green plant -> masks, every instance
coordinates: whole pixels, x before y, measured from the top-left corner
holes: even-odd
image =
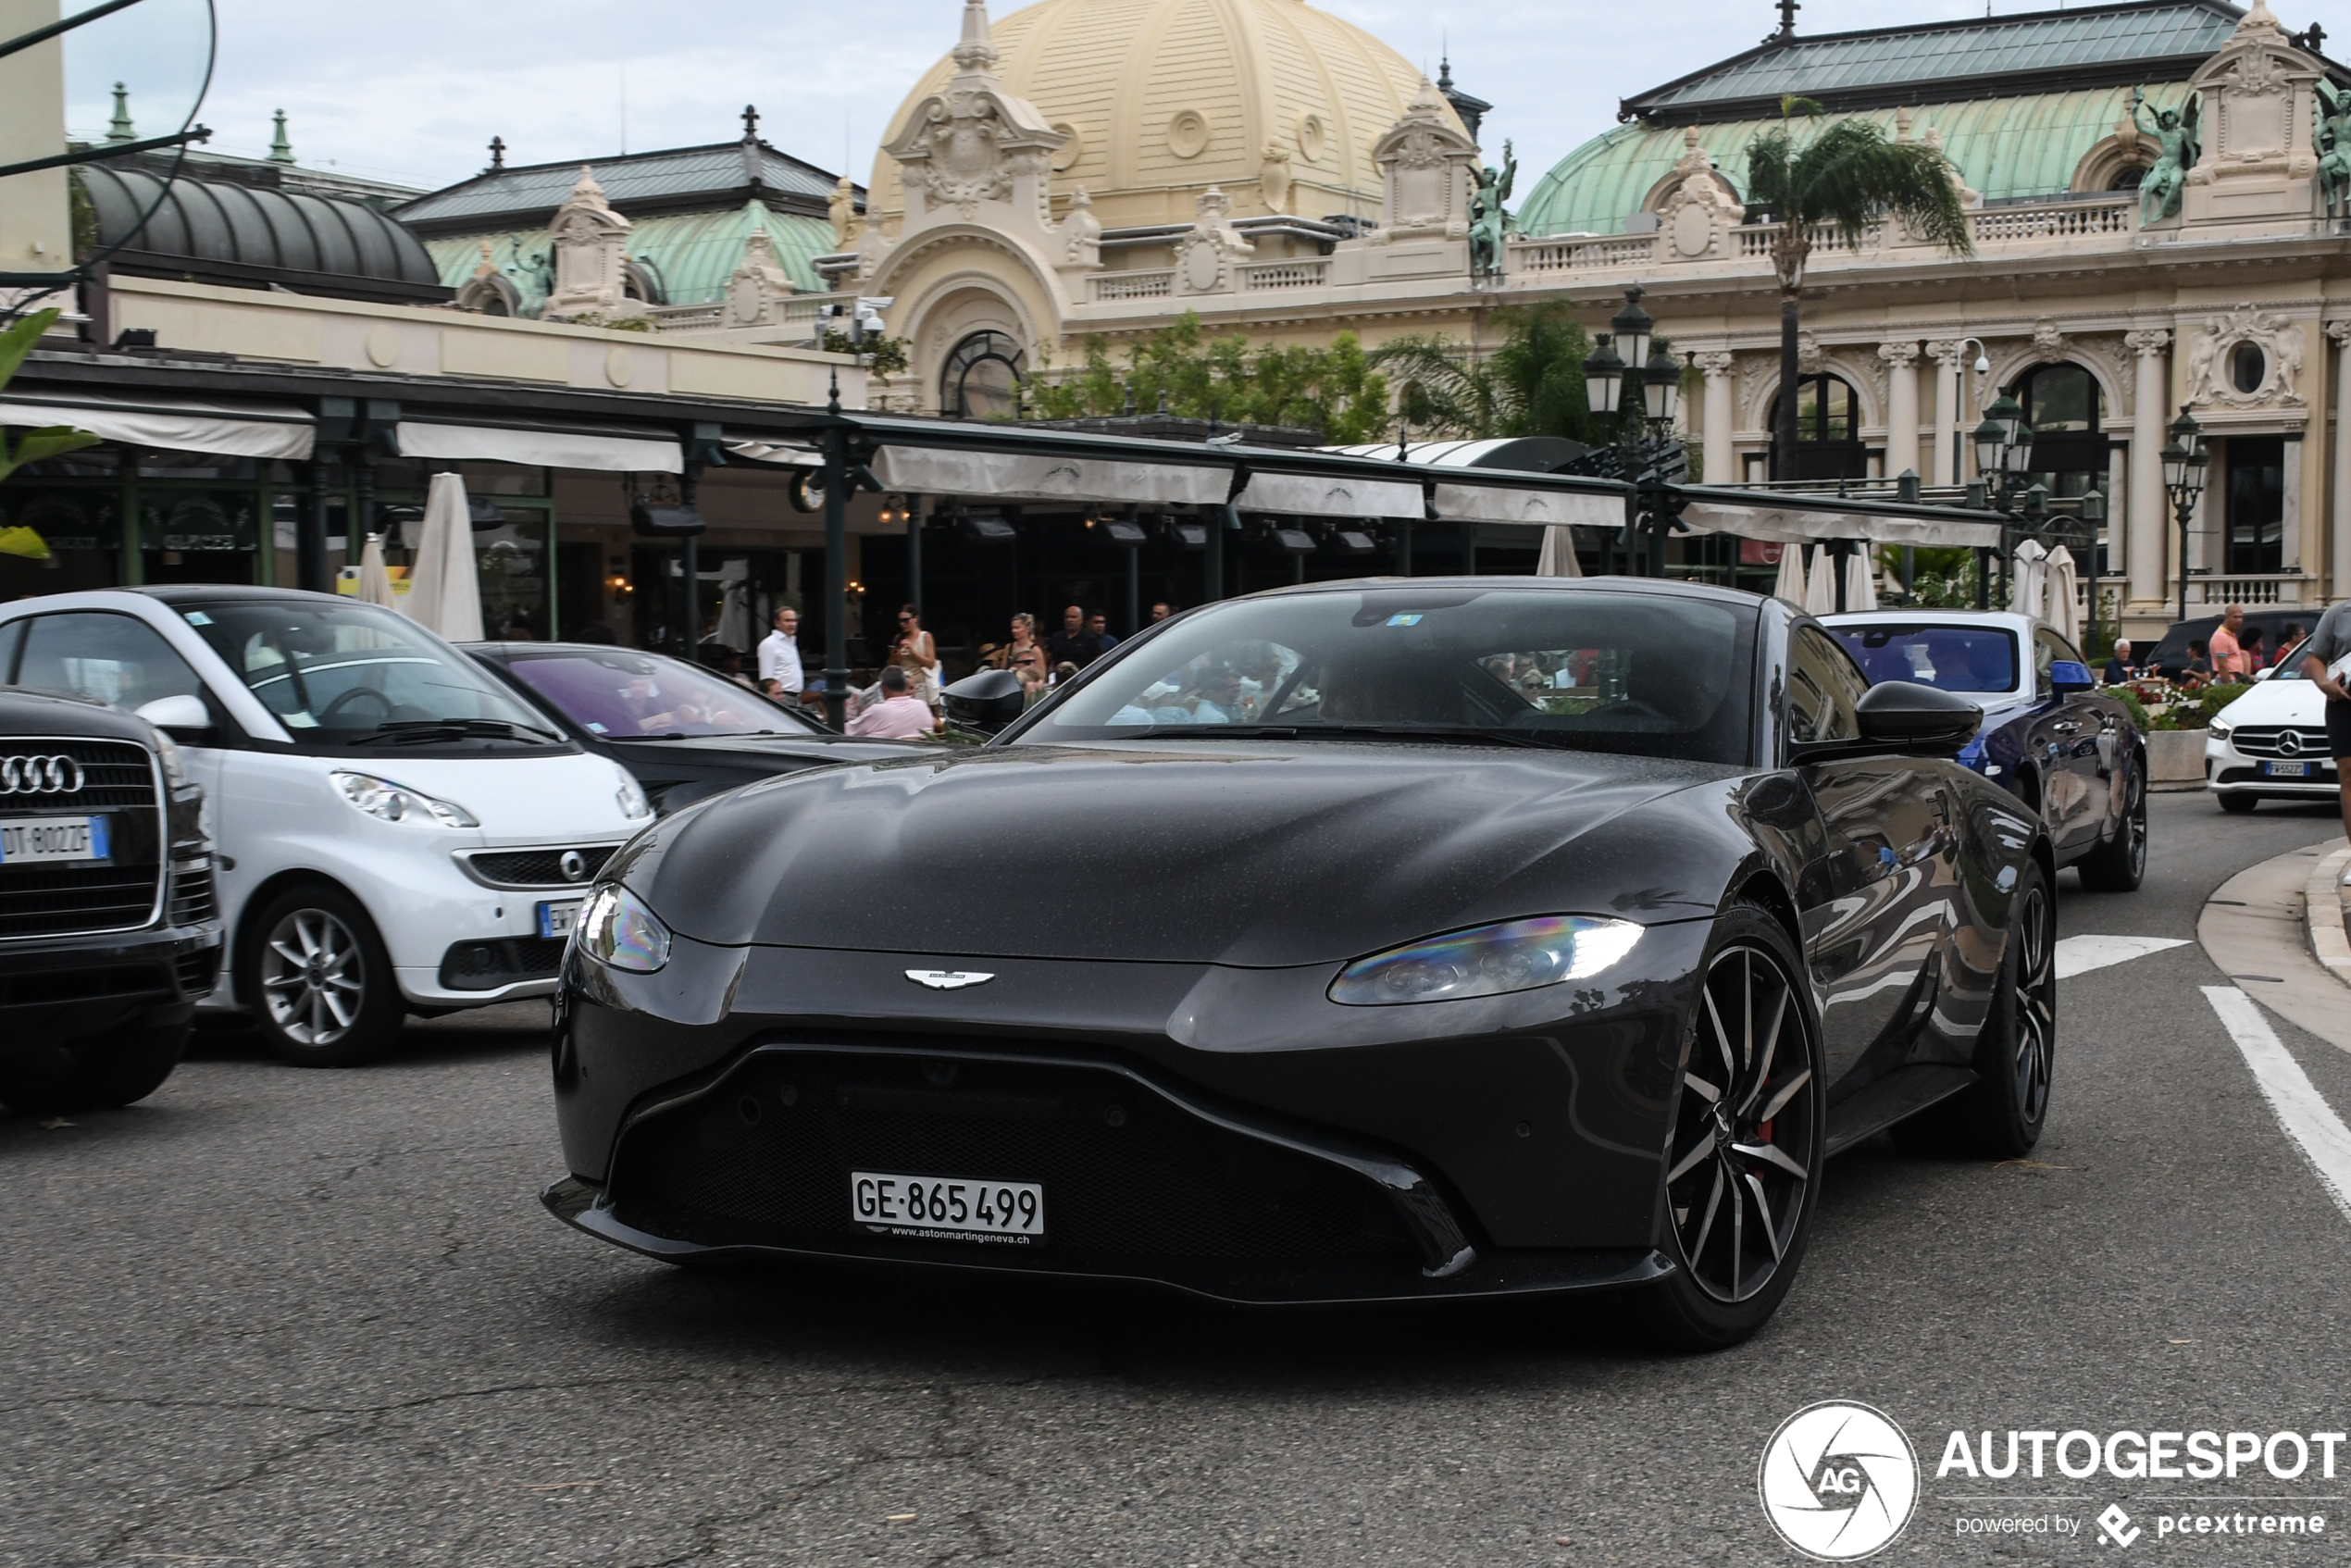
[[[6,429],[0,429],[0,481],[25,465],[91,446],[101,441],[99,436],[63,426],[29,429],[10,442]],[[45,330],[58,319],[61,312],[54,306],[29,314],[0,332],[0,389],[6,386]]]
[[[1407,336],[1373,350],[1370,361],[1399,382],[1399,411],[1409,428],[1431,437],[1478,438],[1548,435],[1596,443],[1601,439],[1589,412],[1582,368],[1593,344],[1568,304],[1552,303],[1502,311],[1495,318],[1504,334],[1501,343],[1486,354],[1440,336]]]
[[[2143,734],[2157,727],[2145,705],[2128,686],[2114,685],[2104,688],[2104,694],[2121,703],[2129,713],[2137,730]]]
[[[822,346],[826,352],[861,357],[875,375],[884,378],[904,373],[910,362],[904,339],[881,336],[867,337],[861,349],[849,334],[836,330],[827,330]]]
[[[1342,331],[1327,348],[1277,344],[1253,349],[1244,334],[1208,338],[1196,313],[1188,311],[1126,351],[1123,376],[1101,337],[1088,338],[1081,365],[1056,376],[1045,363],[1027,387],[1027,410],[1036,417],[1057,419],[1118,415],[1132,402],[1142,410],[1163,406],[1176,416],[1239,424],[1280,425],[1317,429],[1332,444],[1369,441],[1379,435],[1387,417],[1387,379],[1372,367],[1355,334]]]

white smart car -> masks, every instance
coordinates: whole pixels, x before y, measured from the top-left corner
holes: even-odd
[[[654,814],[633,778],[611,761],[585,753],[458,651],[392,611],[335,596],[261,588],[193,585],[69,593],[0,604],[0,682],[84,697],[143,716],[180,741],[190,775],[205,787],[229,949],[223,979],[202,1006],[246,1011],[282,1056],[302,1065],[358,1063],[391,1043],[407,1013],[429,1014],[552,992],[572,918],[594,872]]]
[[[2208,727],[2206,753],[2207,785],[2223,809],[2234,813],[2252,812],[2262,799],[2335,800],[2339,783],[2326,728],[2324,696],[2304,673],[2298,657],[2287,667],[2279,668],[2218,714]]]

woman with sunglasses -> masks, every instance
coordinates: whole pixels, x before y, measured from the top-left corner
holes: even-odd
[[[889,662],[905,669],[910,693],[936,711],[939,703],[939,691],[936,677],[939,662],[933,637],[921,628],[918,611],[910,604],[902,605],[898,616],[899,634]]]

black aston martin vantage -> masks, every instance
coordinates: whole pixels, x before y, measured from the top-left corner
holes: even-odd
[[[2016,1156],[2034,1144],[2047,1109],[2055,1026],[2051,850],[2041,825],[1954,757],[1981,722],[1965,698],[1899,681],[1872,686],[1835,639],[1787,604],[1649,579],[1426,579],[1304,586],[1200,607],[1130,641],[981,748],[841,765],[751,785],[653,826],[605,865],[578,924],[557,1006],[553,1074],[568,1174],[543,1201],[576,1227],[672,1263],[765,1252],[1160,1282],[1228,1301],[1301,1302],[1598,1290],[1634,1295],[1637,1322],[1666,1341],[1720,1346],[1753,1333],[1785,1294],[1805,1251],[1826,1158],[1889,1126],[1908,1143]]]

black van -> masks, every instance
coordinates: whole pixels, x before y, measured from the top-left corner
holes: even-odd
[[[2192,641],[2208,643],[2212,634],[2220,627],[2222,616],[2216,614],[2172,623],[2152,653],[2137,653],[2136,663],[2143,668],[2174,680],[2184,672],[2191,657],[2186,645]],[[2298,626],[2305,634],[2314,631],[2325,604],[2280,608],[2247,609],[2244,625],[2259,628],[2262,633],[2261,654],[2266,664],[2283,645],[2287,628]]]
[[[203,790],[185,779],[174,743],[144,720],[90,702],[0,687],[0,1101],[21,1113],[49,1114],[125,1105],[155,1091],[177,1065],[191,1030],[195,1003],[215,986],[221,948],[210,847],[201,818]]]

